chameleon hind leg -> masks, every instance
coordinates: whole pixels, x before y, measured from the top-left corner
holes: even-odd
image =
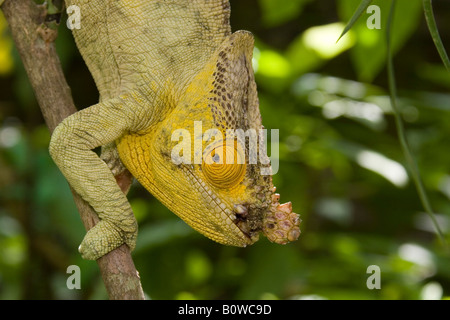
[[[128,200],[118,185],[114,176],[106,163],[97,156],[93,149],[113,142],[125,133],[137,128],[143,120],[134,120],[144,118],[142,114],[137,114],[141,107],[135,105],[135,101],[122,97],[99,103],[76,113],[67,118],[55,129],[50,142],[50,154],[70,184],[81,197],[91,205],[101,219],[98,224],[88,231],[80,246],[79,251],[85,259],[95,260],[124,243],[132,250],[135,246],[137,234],[137,223]]]

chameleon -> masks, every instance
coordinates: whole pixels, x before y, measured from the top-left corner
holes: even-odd
[[[270,164],[250,163],[250,144],[236,136],[226,135],[229,130],[241,129],[245,132],[263,129],[252,62],[254,36],[248,31],[231,32],[229,0],[65,0],[66,7],[77,5],[81,15],[80,28],[72,30],[75,41],[99,91],[99,102],[79,111],[63,120],[52,133],[49,148],[50,155],[71,186],[97,213],[100,221],[87,232],[79,247],[79,251],[84,259],[96,260],[124,243],[134,250],[136,243],[138,226],[126,194],[117,184],[116,177],[128,172],[157,199],[194,229],[212,240],[225,245],[244,247],[257,241],[261,232],[272,242],[283,244],[296,240],[300,234],[298,214],[294,213],[290,202],[281,204],[270,174],[260,174],[263,168],[270,170]],[[174,157],[174,149],[181,141],[173,138],[177,129],[186,130],[202,148],[186,148]],[[180,162],[173,159],[191,153],[201,161],[190,163]],[[202,136],[193,137],[196,122],[202,124]],[[222,134],[207,138],[203,132],[208,130]],[[257,149],[262,147],[262,139],[257,141]],[[226,156],[231,153],[231,161],[223,161]],[[94,150],[101,146],[100,157]]]

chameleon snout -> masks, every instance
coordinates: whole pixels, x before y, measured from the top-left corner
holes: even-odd
[[[269,241],[278,244],[286,244],[294,241],[298,239],[301,233],[300,228],[301,219],[297,213],[293,212],[291,201],[283,204],[279,204],[280,195],[275,193],[271,196],[272,203],[263,214],[262,221],[261,220],[261,215],[256,212],[260,209],[255,209],[253,205],[240,204],[234,205],[234,213],[236,217],[235,222],[236,226],[248,237],[251,243],[258,241],[260,232],[262,231]]]
[[[271,198],[272,202],[263,222],[263,233],[270,241],[279,244],[285,244],[297,240],[301,232],[299,227],[301,222],[300,216],[292,211],[292,203],[288,202],[283,204],[279,204],[280,194],[274,193]]]

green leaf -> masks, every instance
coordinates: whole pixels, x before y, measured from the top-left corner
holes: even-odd
[[[423,0],[423,6],[426,19],[430,33],[443,62],[446,68],[450,71],[450,61],[444,46],[441,39],[433,13],[432,2],[431,0]]]
[[[351,56],[354,69],[358,76],[359,80],[366,82],[371,82],[380,72],[385,67],[387,51],[385,37],[388,14],[390,9],[391,0],[374,0],[371,5],[376,5],[380,8],[381,16],[381,29],[369,29],[367,25],[367,20],[371,15],[364,15],[359,20],[354,23],[352,29],[356,42],[354,46],[351,50]],[[422,16],[422,5],[420,0],[412,0],[408,1],[397,1],[397,9],[395,13],[394,19],[402,22],[395,25],[395,28],[391,30],[392,48],[393,55],[399,51],[407,41],[414,33],[418,27]],[[347,21],[351,18],[354,13],[355,8],[360,4],[360,0],[339,0],[338,5],[339,13],[342,20]]]
[[[297,75],[312,71],[318,68],[327,61],[332,59],[349,49],[354,45],[355,41],[353,34],[351,33],[344,39],[337,44],[336,44],[335,40],[344,26],[340,23],[333,23],[329,24],[311,27],[307,29],[295,39],[291,43],[287,50],[285,55],[291,66],[291,75]]]
[[[367,8],[369,5],[373,0],[362,0],[360,4],[353,15],[350,20],[347,24],[337,41],[338,42],[352,27],[355,23],[360,17]]]
[[[259,0],[260,5],[262,13],[262,18],[265,26],[270,27],[280,25],[297,17],[301,12],[305,4],[306,4],[312,0],[279,0],[275,1],[271,0]]]

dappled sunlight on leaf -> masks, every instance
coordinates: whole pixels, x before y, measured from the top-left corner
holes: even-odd
[[[420,294],[420,298],[423,300],[440,300],[442,299],[444,290],[440,283],[436,282],[433,281],[426,284],[422,289]]]
[[[204,283],[208,280],[211,275],[212,271],[212,267],[211,263],[209,259],[203,252],[194,250],[189,252],[186,258],[185,267],[186,272],[186,276],[190,281],[194,285],[198,285]]]
[[[350,202],[346,199],[338,198],[322,198],[317,201],[315,208],[315,212],[325,218],[335,222],[341,225],[345,225],[347,226],[351,224],[353,217],[352,207]]]
[[[358,153],[356,157],[358,164],[367,169],[375,172],[379,174],[385,178],[398,187],[405,187],[409,180],[408,175],[405,168],[400,164],[378,153],[364,150]]]
[[[10,236],[7,238],[0,238],[0,264],[4,265],[8,265],[10,267],[16,267],[21,265],[25,261],[27,252],[26,241],[24,235],[20,234],[14,236]]]
[[[257,68],[257,73],[268,77],[279,78],[286,78],[290,76],[291,68],[289,62],[280,54],[274,51],[270,50],[261,50],[258,57],[257,62],[258,67]]]
[[[313,50],[320,58],[327,60],[333,58],[352,47],[355,42],[355,40],[351,32],[337,43],[336,40],[339,36],[344,26],[342,23],[334,23],[328,25],[313,27],[310,28],[303,33],[303,42],[306,48]]]

